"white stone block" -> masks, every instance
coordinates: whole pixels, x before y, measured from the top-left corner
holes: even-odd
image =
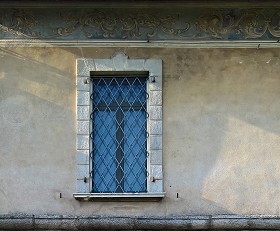
[[[126,70],[135,71],[140,71],[144,70],[144,60],[138,59],[140,60],[129,60],[127,61]]]
[[[89,121],[77,121],[77,134],[80,134],[89,135]]]
[[[88,180],[89,174],[89,165],[77,165],[77,179],[84,179],[86,177]]]
[[[77,91],[77,105],[89,105],[90,101],[90,96],[89,92],[83,91]]]
[[[160,120],[151,120],[150,123],[150,134],[153,135],[161,135],[162,133],[162,121]]]
[[[114,54],[114,57],[112,57],[112,61],[114,66],[114,70],[125,70],[126,66],[127,66],[128,56],[126,55],[122,52],[118,52]]]
[[[162,91],[162,77],[160,76],[155,75],[154,73],[150,73],[151,76],[149,80],[149,90],[152,91]],[[152,78],[154,78],[154,82],[151,82]]]
[[[77,135],[77,150],[80,150],[89,149],[89,136],[85,135]]]
[[[84,77],[77,77],[77,90],[80,91],[89,91],[90,89],[90,83],[86,83],[84,82],[90,78]]]
[[[162,91],[150,91],[150,105],[162,105]]]
[[[96,69],[95,66],[93,59],[77,59],[77,74],[78,76],[89,77],[90,75],[90,71],[94,71]]]
[[[150,192],[163,192],[163,180],[156,180],[155,182],[151,182],[150,185]]]
[[[162,169],[162,165],[150,165],[150,176],[156,178],[154,179],[158,180],[163,178]]]
[[[151,150],[150,153],[150,163],[153,164],[160,164],[158,165],[162,164],[162,150]]]
[[[145,59],[145,63],[144,66],[145,70],[149,70],[150,72],[151,73],[152,73],[158,76],[162,76],[162,60],[158,59],[147,59],[146,61]]]
[[[114,66],[112,60],[106,59],[94,59],[95,63],[96,71],[110,71],[114,70]]]
[[[88,181],[86,184],[84,181],[84,180],[76,180],[76,192],[79,193],[89,193],[89,185]]]
[[[160,135],[150,135],[150,150],[162,150],[162,136]]]
[[[90,118],[89,106],[77,106],[77,119],[80,120],[88,120],[89,122]]]
[[[89,150],[77,150],[77,164],[81,164],[84,165],[89,164]]]
[[[149,109],[149,116],[151,120],[161,120],[162,118],[162,106],[150,106]]]

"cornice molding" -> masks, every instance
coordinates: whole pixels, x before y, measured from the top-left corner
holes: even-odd
[[[272,41],[263,41],[259,40],[251,41],[207,41],[203,40],[199,41],[179,41],[175,40],[161,41],[149,41],[151,42],[143,41],[129,41],[131,40],[124,41],[106,40],[108,41],[85,40],[47,40],[27,39],[15,40],[17,39],[1,40],[0,38],[0,47],[108,47],[123,47],[146,48],[203,48],[254,48],[258,49],[263,48],[279,48],[280,44],[278,40]]]

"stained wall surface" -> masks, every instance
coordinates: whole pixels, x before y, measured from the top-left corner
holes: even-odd
[[[280,111],[280,51],[276,49],[207,49],[119,48],[1,48],[0,53],[0,214],[15,213],[44,214],[127,215],[184,215],[245,214],[280,214],[280,125],[279,121]],[[76,58],[109,58],[117,51],[123,52],[131,58],[159,58],[163,60],[163,146],[164,190],[167,196],[160,202],[77,202],[71,194],[75,192],[76,174],[76,76]]]

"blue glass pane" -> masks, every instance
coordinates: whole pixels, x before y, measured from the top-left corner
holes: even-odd
[[[116,164],[115,156],[116,148],[116,141],[115,137],[116,131],[115,112],[105,111],[99,111],[94,113],[93,128],[93,132],[94,136],[93,140],[94,148],[93,170],[94,176],[94,192],[111,192],[115,190],[116,186],[115,176]]]
[[[147,156],[146,145],[146,111],[125,111],[124,114],[124,160],[124,190],[127,192],[146,192],[146,175],[147,177],[146,168],[146,160]]]

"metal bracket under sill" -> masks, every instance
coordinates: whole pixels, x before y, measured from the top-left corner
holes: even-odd
[[[132,202],[136,202],[151,201],[151,202],[155,201],[159,201],[163,199],[165,195],[164,191],[159,193],[74,193],[73,196],[76,199],[80,201],[118,201],[123,202],[127,201]]]

